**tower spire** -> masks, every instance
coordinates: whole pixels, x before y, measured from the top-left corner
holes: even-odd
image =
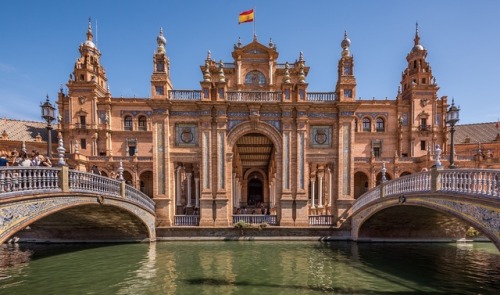
[[[419,45],[420,43],[419,29],[418,22],[416,22],[416,29],[414,41],[414,45]]]
[[[87,40],[90,41],[92,41],[93,37],[92,30],[91,21],[91,17],[89,17],[88,22]]]

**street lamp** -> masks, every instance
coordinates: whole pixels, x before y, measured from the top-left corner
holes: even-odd
[[[455,125],[459,120],[459,114],[460,108],[455,106],[454,103],[454,99],[452,99],[452,104],[447,111],[446,116],[446,122],[450,127],[451,142],[450,149],[450,158],[449,162],[450,162],[449,168],[452,169],[456,168],[454,161],[455,152],[454,149],[454,139]]]
[[[51,123],[55,119],[54,110],[55,112],[55,107],[50,103],[48,95],[47,95],[45,103],[41,104],[42,117],[47,123],[46,129],[48,130],[48,139],[47,152],[47,156],[49,159],[52,158],[51,149],[52,142],[51,139],[51,130],[53,129]]]

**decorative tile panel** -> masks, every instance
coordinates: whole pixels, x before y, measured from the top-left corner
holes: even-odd
[[[175,127],[175,132],[176,146],[183,147],[190,147],[197,146],[198,140],[198,131],[197,124],[176,124]]]
[[[312,147],[317,148],[326,148],[331,147],[332,127],[330,126],[311,126],[310,129],[310,143]]]

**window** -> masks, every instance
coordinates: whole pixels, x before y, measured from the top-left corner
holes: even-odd
[[[80,127],[85,129],[86,127],[86,116],[80,116]]]
[[[250,71],[245,77],[245,84],[251,86],[262,86],[266,84],[266,80],[265,75],[258,71]]]
[[[133,130],[133,124],[132,117],[130,116],[125,116],[124,121],[124,130],[129,130],[129,131]]]
[[[379,132],[384,132],[385,130],[385,122],[383,118],[377,118],[376,123],[376,131]]]
[[[363,131],[366,132],[371,132],[371,122],[369,118],[363,118],[362,124],[363,126]]]
[[[426,84],[426,78],[422,78],[422,84]]]
[[[352,75],[352,69],[350,65],[346,65],[345,67],[344,65],[344,75]]]
[[[422,151],[426,151],[426,141],[422,140],[420,143],[420,148]]]
[[[138,129],[142,131],[146,131],[147,129],[147,118],[144,116],[140,116],[138,119]]]
[[[162,86],[155,86],[156,95],[164,95],[164,87]]]
[[[352,98],[352,89],[344,89],[344,97],[347,98]]]
[[[136,147],[134,146],[129,146],[129,151],[128,155],[130,156],[134,156],[136,153]]]
[[[427,125],[427,118],[421,118],[421,123],[420,130],[424,131],[428,131],[430,128],[431,127]]]
[[[81,140],[80,138],[80,148],[82,149],[86,149],[86,139],[82,138]]]
[[[374,157],[379,158],[381,156],[382,146],[382,141],[380,140],[373,140],[372,143],[372,152]]]
[[[162,62],[158,62],[157,65],[157,72],[164,72],[164,63]]]

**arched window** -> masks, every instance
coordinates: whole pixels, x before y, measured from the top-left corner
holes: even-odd
[[[264,86],[266,83],[266,79],[263,73],[262,73],[258,71],[250,71],[245,77],[245,85],[252,86]]]
[[[354,124],[355,124],[354,129],[355,127],[355,132],[358,132],[358,121],[356,118]]]
[[[377,118],[376,121],[376,132],[384,132],[385,130],[385,122],[383,118]]]
[[[133,125],[132,116],[128,115],[124,117],[124,130],[129,130],[129,131],[133,130]]]
[[[144,116],[140,116],[138,119],[138,129],[141,131],[147,131],[147,118]]]
[[[363,118],[362,125],[363,123],[363,131],[366,132],[371,132],[371,120],[368,118]]]

